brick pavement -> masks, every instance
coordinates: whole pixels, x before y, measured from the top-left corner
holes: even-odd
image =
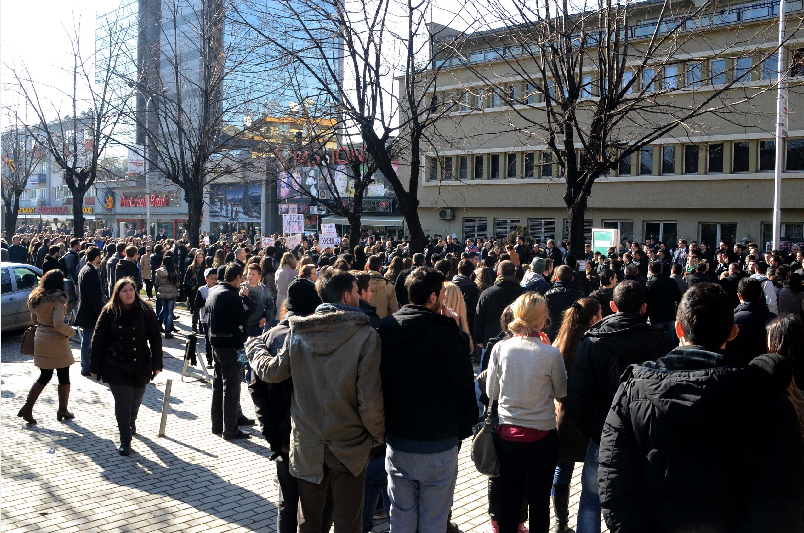
[[[71,367],[72,390],[70,408],[77,418],[68,423],[56,422],[57,397],[55,376],[33,409],[38,425],[28,427],[16,414],[38,373],[29,357],[19,356],[20,335],[3,334],[1,349],[2,367],[0,424],[2,469],[1,526],[3,532],[164,532],[275,532],[278,487],[268,445],[255,428],[243,428],[253,436],[247,441],[228,442],[210,433],[209,412],[211,385],[202,382],[200,369],[193,369],[188,382],[180,382],[185,335],[189,330],[189,316],[178,309],[180,334],[165,343],[165,371],[147,388],[129,458],[117,455],[118,435],[114,418],[112,397],[106,385],[80,376],[79,365]],[[466,442],[461,451],[453,517],[464,533],[485,532],[487,521],[487,483],[472,465]],[[166,438],[156,438],[167,378],[173,379]],[[571,526],[575,521],[580,489],[580,463],[573,477],[571,504]],[[242,389],[242,405],[247,415],[253,417],[253,407],[245,385]],[[387,520],[375,523],[374,532],[388,531]],[[81,356],[76,343],[72,343],[76,361]]]

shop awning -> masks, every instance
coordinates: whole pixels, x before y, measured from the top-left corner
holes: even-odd
[[[54,215],[24,214],[18,214],[18,219],[34,219],[38,220],[40,219],[44,221],[55,219],[62,220],[73,220],[73,215]],[[97,217],[93,214],[84,214],[84,220],[91,220]]]
[[[404,225],[404,219],[400,217],[388,217],[364,216],[361,219],[361,226],[395,226],[400,227]],[[335,217],[330,216],[326,217],[322,217],[321,223],[333,223],[339,225],[349,225],[349,221],[344,217]]]

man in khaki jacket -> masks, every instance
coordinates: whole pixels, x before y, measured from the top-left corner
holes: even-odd
[[[362,529],[362,511],[365,487],[365,471],[370,450],[383,442],[385,426],[380,370],[381,354],[379,336],[370,325],[368,316],[360,311],[356,280],[351,273],[330,270],[317,281],[316,289],[323,302],[311,316],[292,316],[289,321],[290,329],[283,347],[274,358],[267,352],[254,353],[251,368],[262,381],[277,383],[292,377],[294,387],[291,402],[290,473],[298,479],[301,517],[298,526],[301,533],[320,533],[323,512],[328,490],[332,489],[335,528],[339,531],[359,533]]]
[[[365,269],[370,274],[370,286],[372,293],[369,303],[376,308],[376,312],[380,319],[399,311],[399,307],[393,283],[390,282],[383,277],[379,271],[382,265],[382,259],[377,255],[369,257]]]

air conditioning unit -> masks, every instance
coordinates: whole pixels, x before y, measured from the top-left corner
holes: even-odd
[[[441,208],[438,215],[440,220],[453,220],[454,218],[454,209],[452,208]]]

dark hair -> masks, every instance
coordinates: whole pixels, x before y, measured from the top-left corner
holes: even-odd
[[[368,290],[370,285],[371,276],[368,272],[362,271],[351,271],[355,278],[359,292]]]
[[[70,248],[73,248],[81,243],[80,239],[76,238],[74,238],[70,240],[69,244]]]
[[[424,254],[420,253],[415,253],[412,258],[413,262],[414,265],[419,266],[423,266],[425,263],[426,259]]]
[[[566,282],[572,282],[574,278],[574,272],[570,266],[566,265],[560,265],[555,272],[555,276],[559,281]]]
[[[405,281],[405,286],[407,290],[410,303],[417,305],[425,305],[428,301],[430,295],[434,293],[438,296],[446,278],[442,272],[434,268],[426,267],[419,267],[412,271]]]
[[[112,290],[111,296],[103,308],[112,312],[117,317],[119,317],[122,311],[119,295],[120,291],[127,285],[130,284],[134,289],[135,297],[135,301],[133,305],[139,304],[142,309],[151,309],[151,307],[142,300],[138,291],[136,280],[127,276],[117,280]]]
[[[28,306],[33,307],[37,306],[44,295],[53,293],[57,291],[66,292],[64,275],[60,269],[53,269],[49,271],[41,278],[38,286],[32,290],[28,298]]]
[[[160,244],[158,244],[153,247],[153,249],[154,253],[158,254],[162,254],[164,249],[162,245]]]
[[[440,271],[446,277],[444,278],[449,280],[452,268],[451,262],[445,259],[441,259],[443,260],[438,261],[434,266],[436,270]]]
[[[499,263],[498,271],[500,276],[516,276],[516,265],[512,261],[504,260]]]
[[[261,267],[259,263],[259,262],[254,261],[256,262],[249,262],[247,266],[248,271],[249,270],[256,270],[261,276],[262,272]]]
[[[759,280],[751,278],[742,278],[738,284],[738,293],[744,302],[749,303],[758,302],[763,296],[762,286]]]
[[[116,246],[116,251],[119,255],[120,254],[124,253],[127,246],[125,242],[118,242]]]
[[[639,282],[631,280],[627,280],[617,285],[613,293],[613,300],[618,312],[631,313],[639,313],[645,301],[645,289]]]
[[[603,287],[607,287],[616,276],[615,272],[608,270],[604,270],[600,276],[600,285]]]
[[[58,245],[53,245],[48,248],[48,255],[50,255],[52,256],[53,254],[60,253],[61,249]]]
[[[101,250],[95,246],[91,246],[87,248],[86,255],[85,253],[87,262],[91,262],[95,260],[101,254]]]
[[[561,351],[567,369],[571,369],[574,362],[577,347],[583,335],[591,326],[591,319],[598,315],[601,311],[601,306],[599,300],[592,298],[581,298],[564,311],[561,326],[553,345]]]
[[[238,263],[232,261],[227,264],[225,269],[224,276],[224,280],[228,283],[236,280],[238,276],[243,276],[243,267]]]
[[[461,260],[458,266],[458,273],[463,276],[467,277],[471,277],[471,276],[475,269],[474,263],[470,260]]]
[[[344,293],[351,292],[352,288],[356,282],[356,277],[347,271],[333,269],[329,269],[321,275],[316,282],[316,290],[323,303],[337,303],[341,301]]]
[[[768,351],[787,357],[791,360],[794,370],[794,375],[801,375],[800,370],[804,364],[804,326],[798,316],[791,314],[783,314],[769,323],[766,327],[768,334]],[[788,388],[788,392],[797,414],[804,435],[804,397],[794,378]]]
[[[682,265],[675,263],[672,267],[672,274],[676,274],[677,275],[682,273],[683,269]]]
[[[654,274],[658,274],[662,273],[662,263],[658,262],[659,261],[654,261],[649,264],[649,271]]]
[[[570,254],[567,254],[564,259],[564,264],[569,267],[569,268],[574,270],[576,268],[577,264],[577,260],[574,255]]]
[[[789,284],[789,288],[792,292],[797,293],[802,292],[802,275],[795,272],[790,275]]]
[[[349,270],[349,265],[347,261],[341,257],[340,257],[336,259],[332,265],[332,267],[336,270],[340,270],[346,272],[350,271]]]
[[[138,252],[137,246],[131,245],[125,249],[125,254],[127,258],[132,258],[136,256]]]
[[[677,320],[683,330],[685,339],[689,343],[699,345],[709,349],[719,349],[729,339],[734,323],[734,313],[731,299],[724,289],[718,284],[704,282],[693,285],[683,296],[677,311]]]
[[[368,258],[367,262],[367,266],[369,270],[375,271],[379,271],[382,265],[382,261],[380,257],[376,255],[373,255]]]

